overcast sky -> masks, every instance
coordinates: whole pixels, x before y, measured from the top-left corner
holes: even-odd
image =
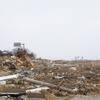
[[[84,57],[84,59],[100,59],[100,0],[0,0],[0,49],[3,50],[11,50],[14,48],[13,45],[14,42],[18,42],[25,43],[26,47],[38,55],[36,56],[38,57],[50,59],[65,59],[63,60],[74,59],[76,55],[77,56]]]

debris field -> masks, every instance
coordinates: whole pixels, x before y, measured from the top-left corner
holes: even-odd
[[[44,87],[44,88],[47,87],[47,89],[40,89],[39,92],[40,93],[43,93],[46,98],[48,94],[58,97],[62,97],[72,95],[86,95],[84,96],[93,95],[100,95],[100,61],[98,60],[75,60],[71,61],[59,60],[51,60],[43,59],[39,58],[35,59],[31,57],[24,55],[19,56],[1,56],[0,59],[0,77],[12,75],[18,75],[18,78],[13,79],[9,79],[2,81],[0,81],[0,93],[4,91],[2,90],[5,88],[9,89],[10,88],[18,88],[22,89],[26,91],[29,90],[28,93],[38,93],[36,90],[35,92],[34,89]],[[28,78],[29,80],[26,79]],[[33,89],[32,91],[30,90]]]

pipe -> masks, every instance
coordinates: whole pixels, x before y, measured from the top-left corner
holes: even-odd
[[[19,76],[19,74],[14,74],[16,75],[11,75],[0,77],[0,81],[8,80],[18,78]]]
[[[26,78],[23,78],[23,80],[29,82],[37,84],[44,86],[47,86],[53,88],[57,88],[57,85],[52,84],[40,81],[28,78],[24,77]],[[59,90],[65,91],[71,93],[76,92],[74,90],[66,88],[67,87],[61,87],[63,86],[59,87]]]

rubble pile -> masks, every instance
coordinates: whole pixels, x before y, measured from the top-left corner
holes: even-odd
[[[10,87],[19,88],[26,90],[32,89],[39,88],[43,87],[44,85],[49,87],[50,89],[45,90],[46,92],[44,93],[49,93],[53,94],[57,96],[64,96],[80,94],[81,95],[100,95],[100,61],[81,60],[68,61],[58,60],[54,61],[45,59],[33,59],[32,57],[24,56],[17,57],[15,56],[1,56],[0,59],[0,77],[2,76],[18,74],[19,76],[19,78],[15,79],[6,80],[6,83],[3,84],[1,81],[0,86],[0,88],[6,88]],[[33,80],[33,83],[28,81],[25,81],[24,78],[28,78]],[[40,84],[34,83],[34,80],[36,80],[40,81]],[[65,91],[60,87],[66,88]],[[54,90],[56,91],[56,90],[60,92],[55,93]],[[70,93],[67,89],[70,89],[71,91]],[[50,84],[51,86],[51,87],[48,85],[46,84]],[[42,83],[45,82],[45,84]]]

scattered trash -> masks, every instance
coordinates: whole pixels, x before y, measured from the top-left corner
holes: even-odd
[[[35,75],[36,73],[35,72],[25,71],[21,71],[18,73],[24,74],[28,74]]]
[[[60,79],[65,78],[65,76],[54,76],[55,79]]]
[[[33,57],[27,56],[26,52],[22,51],[21,52],[23,53],[17,52],[17,55],[11,55],[4,51],[5,52],[0,52],[0,91],[2,87],[6,88],[10,88],[10,87],[14,88],[18,88],[25,89],[26,92],[28,92],[29,96],[36,97],[44,97],[44,94],[41,93],[41,90],[45,90],[54,96],[59,96],[74,95],[78,94],[79,95],[96,95],[100,94],[100,61],[84,60],[67,61],[63,60],[51,60],[39,58],[35,59]],[[54,89],[55,93],[53,95],[52,89]],[[49,88],[49,92],[48,90]]]
[[[29,89],[31,90],[26,90],[26,93],[37,93],[42,91],[43,90],[49,90],[51,88],[47,87],[39,87],[41,88]]]
[[[6,81],[0,81],[0,85],[6,85]]]
[[[79,79],[85,79],[85,77],[83,76],[81,77],[76,77]]]
[[[72,67],[69,69],[76,70],[77,70],[76,67]]]
[[[79,90],[75,87],[76,88],[72,90],[75,91],[75,92]]]

